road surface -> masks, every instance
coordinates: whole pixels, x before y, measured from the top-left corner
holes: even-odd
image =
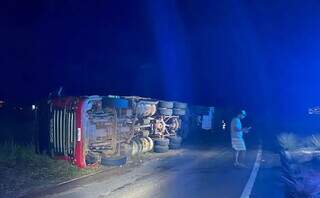
[[[31,194],[27,197],[67,198],[104,198],[108,197],[115,198],[147,198],[151,197],[155,198],[186,197],[210,197],[239,198],[241,195],[248,181],[252,171],[253,166],[256,160],[258,149],[251,149],[247,152],[246,161],[248,168],[234,168],[232,161],[232,150],[228,147],[224,146],[194,147],[190,146],[178,151],[172,151],[167,154],[152,154],[152,158],[146,159],[139,165],[130,165],[113,169],[85,179],[58,186],[41,192]],[[250,197],[265,197],[256,192]]]

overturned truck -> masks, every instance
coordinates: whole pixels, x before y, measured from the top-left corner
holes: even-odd
[[[51,155],[55,157],[71,160],[80,168],[100,163],[104,165],[122,165],[126,163],[128,157],[142,153],[152,151],[161,153],[172,149],[176,149],[180,148],[182,140],[181,136],[183,132],[181,128],[183,117],[186,115],[187,103],[153,100],[155,99],[132,96],[113,96],[98,96],[68,97],[56,98],[49,101],[50,110],[50,114],[49,118],[50,122],[50,138],[49,142]]]

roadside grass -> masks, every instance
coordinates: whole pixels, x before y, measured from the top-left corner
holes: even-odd
[[[35,153],[35,145],[19,145],[12,142],[0,143],[0,192],[4,195],[14,195],[26,191],[35,187],[40,187],[64,181],[99,171],[101,167],[82,169],[80,169],[68,161],[51,159],[48,155]]]

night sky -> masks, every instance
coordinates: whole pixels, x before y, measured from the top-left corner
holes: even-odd
[[[1,0],[0,51],[1,79],[0,98],[5,100],[23,103],[46,98],[50,92],[63,85],[66,95],[116,94],[121,95],[139,95],[172,100],[179,100],[202,105],[245,107],[257,112],[268,112],[272,114],[290,115],[299,113],[304,114],[309,106],[320,104],[319,93],[319,68],[320,2],[315,0],[305,1],[286,0],[242,1],[233,0],[219,1],[174,0],[164,1],[102,1],[58,1],[54,0],[38,1],[19,1],[12,0],[5,2]]]

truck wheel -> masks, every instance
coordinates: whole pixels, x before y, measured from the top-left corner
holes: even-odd
[[[161,101],[159,101],[158,106],[158,107],[163,108],[169,108],[169,109],[173,108],[173,102]]]
[[[132,153],[130,154],[134,155],[138,154],[139,150],[138,143],[136,141],[132,141]]]
[[[182,137],[178,136],[171,136],[170,138],[169,136],[170,144],[181,144],[182,142]]]
[[[158,111],[160,115],[171,116],[172,116],[173,112],[173,110],[172,109],[164,108],[158,108]]]
[[[169,148],[168,146],[160,146],[158,145],[154,147],[154,152],[159,153],[163,153],[168,152]]]
[[[174,106],[173,104],[174,108],[181,109],[186,109],[187,107],[187,103],[178,102],[174,102]]]
[[[149,146],[148,151],[152,151],[154,147],[154,143],[152,139],[150,137],[146,137],[146,138],[149,142]]]
[[[137,143],[138,149],[138,153],[142,153],[143,149],[143,143],[140,139],[136,139],[135,142]]]
[[[169,144],[169,139],[163,138],[159,139],[161,138],[157,139],[154,139],[154,145],[159,146],[168,146]]]
[[[169,148],[173,150],[180,149],[181,148],[181,144],[171,143],[169,144]]]
[[[103,101],[103,106],[106,106],[112,108],[122,108],[124,109],[129,107],[129,101],[126,99],[116,98],[112,98],[104,97],[102,101]]]
[[[126,164],[127,160],[127,157],[125,156],[114,156],[110,157],[102,157],[101,160],[101,164],[107,166],[120,166]]]
[[[175,108],[174,110],[173,108],[173,115],[180,116],[182,116],[186,114],[186,110],[184,109],[179,109]]]
[[[148,152],[150,146],[149,143],[148,139],[144,138],[140,138],[139,140],[140,140],[142,147],[142,153]]]

